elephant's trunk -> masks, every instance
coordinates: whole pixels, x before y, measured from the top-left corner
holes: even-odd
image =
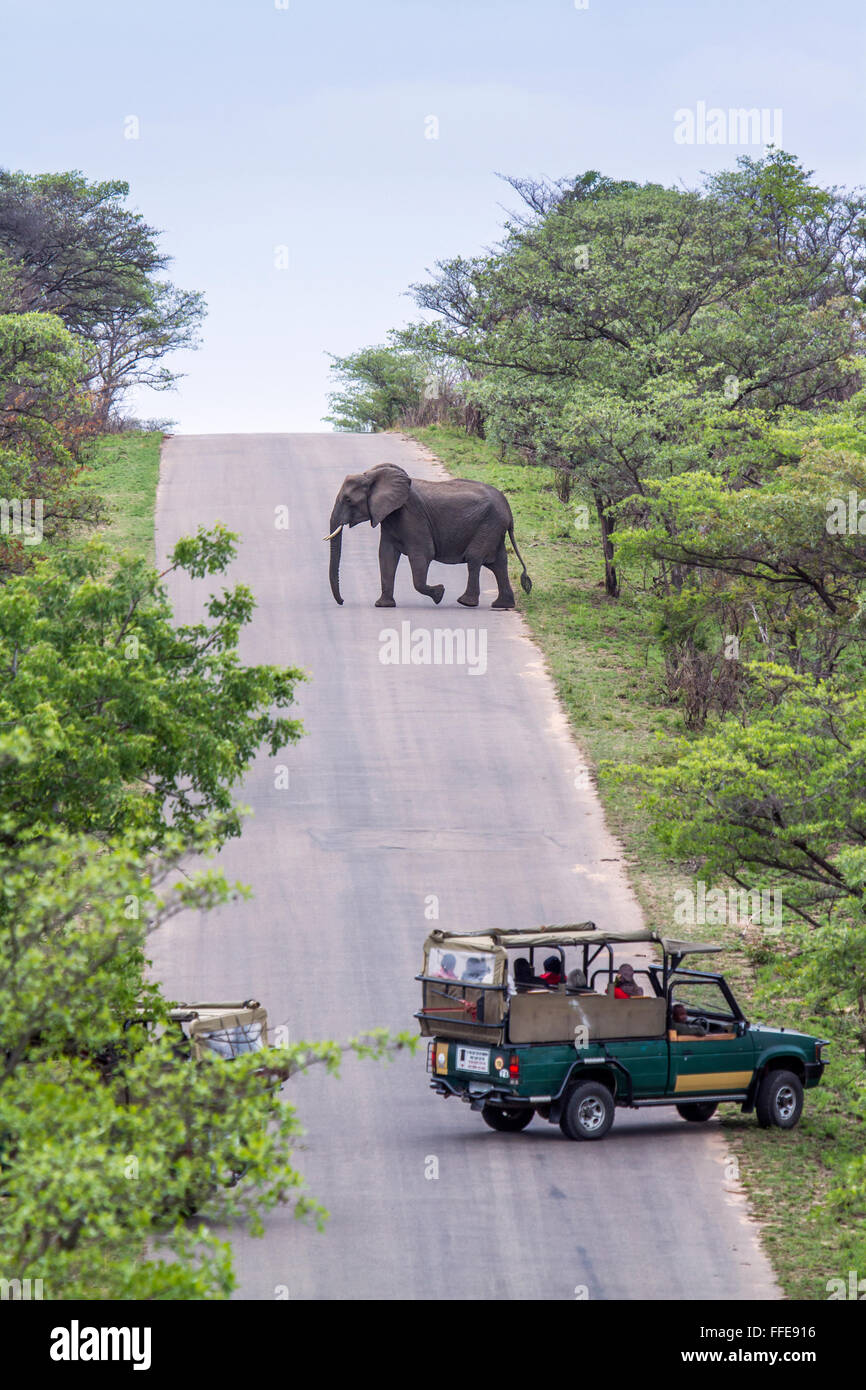
[[[336,602],[341,606],[343,602],[340,591],[339,576],[342,542],[342,525],[337,523],[332,513],[331,524],[331,533],[328,538],[330,545],[330,557],[329,576],[331,591]]]

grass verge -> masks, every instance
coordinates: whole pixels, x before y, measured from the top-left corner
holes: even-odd
[[[531,595],[521,593],[515,560],[512,579],[523,615],[545,657],[575,733],[591,765],[608,821],[624,846],[628,870],[650,927],[671,931],[675,889],[690,886],[693,866],[673,864],[665,857],[642,811],[638,787],[596,774],[603,763],[652,761],[656,736],[685,733],[678,706],[668,701],[663,682],[663,663],[637,575],[624,577],[623,594],[617,601],[605,595],[599,530],[574,504],[564,504],[556,494],[550,472],[500,459],[491,445],[449,427],[433,426],[408,433],[433,452],[452,474],[492,483],[508,495],[514,515],[517,541],[534,585]],[[829,1279],[847,1279],[851,1269],[866,1277],[866,1233],[862,1212],[839,1210],[826,1202],[848,1162],[863,1153],[866,1074],[845,1019],[810,1016],[800,998],[786,992],[755,932],[729,925],[689,928],[689,935],[717,940],[732,948],[721,965],[749,1017],[796,1028],[831,1039],[830,1064],[819,1087],[808,1092],[803,1120],[795,1131],[761,1130],[753,1117],[727,1109],[720,1121],[761,1228],[765,1247],[787,1297],[826,1300]]]
[[[87,528],[86,535],[103,534],[117,551],[154,561],[154,518],[162,436],[161,431],[133,432],[107,434],[94,441],[80,485],[95,492],[104,502],[105,518],[96,528]]]

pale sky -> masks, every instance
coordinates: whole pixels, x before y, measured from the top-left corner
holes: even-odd
[[[679,109],[756,107],[782,111],[783,144],[827,183],[866,184],[866,30],[862,0],[731,0],[711,5],[702,0],[590,0],[584,9],[571,0],[399,0],[268,0],[1,0],[0,41],[4,62],[0,164],[33,173],[78,168],[91,179],[124,178],[130,183],[131,203],[164,232],[163,245],[175,258],[170,276],[184,288],[204,290],[209,306],[201,350],[176,363],[189,373],[173,394],[143,393],[129,404],[142,416],[170,416],[181,432],[326,430],[327,350],[341,355],[384,339],[386,331],[418,316],[405,290],[439,259],[478,252],[495,241],[503,213],[516,199],[495,173],[563,177],[594,168],[614,177],[696,185],[701,171],[732,165],[738,153],[761,154],[761,146],[676,144],[674,113]],[[131,115],[140,123],[139,139],[124,138]],[[288,247],[288,269],[275,265],[279,247]]]

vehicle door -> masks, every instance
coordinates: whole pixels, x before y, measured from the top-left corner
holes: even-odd
[[[696,1019],[706,1020],[710,1030],[704,1035],[669,1035],[669,1059],[668,1092],[686,1098],[691,1094],[735,1092],[746,1092],[754,1073],[754,1044],[749,1031],[717,979],[677,974],[668,986],[669,1016],[674,1003],[684,1004],[691,1023]]]

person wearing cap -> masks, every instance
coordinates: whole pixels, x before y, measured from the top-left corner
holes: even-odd
[[[621,966],[614,981],[614,997],[625,999],[643,996],[643,991],[637,984],[634,977],[634,970],[632,966],[626,963]]]
[[[559,957],[555,955],[551,955],[544,960],[543,964],[544,970],[540,977],[541,981],[548,986],[555,988],[559,986],[563,980],[563,976],[561,972],[561,961]]]
[[[584,971],[579,968],[574,968],[568,974],[566,980],[566,993],[577,993],[592,992],[587,989],[586,978]]]

